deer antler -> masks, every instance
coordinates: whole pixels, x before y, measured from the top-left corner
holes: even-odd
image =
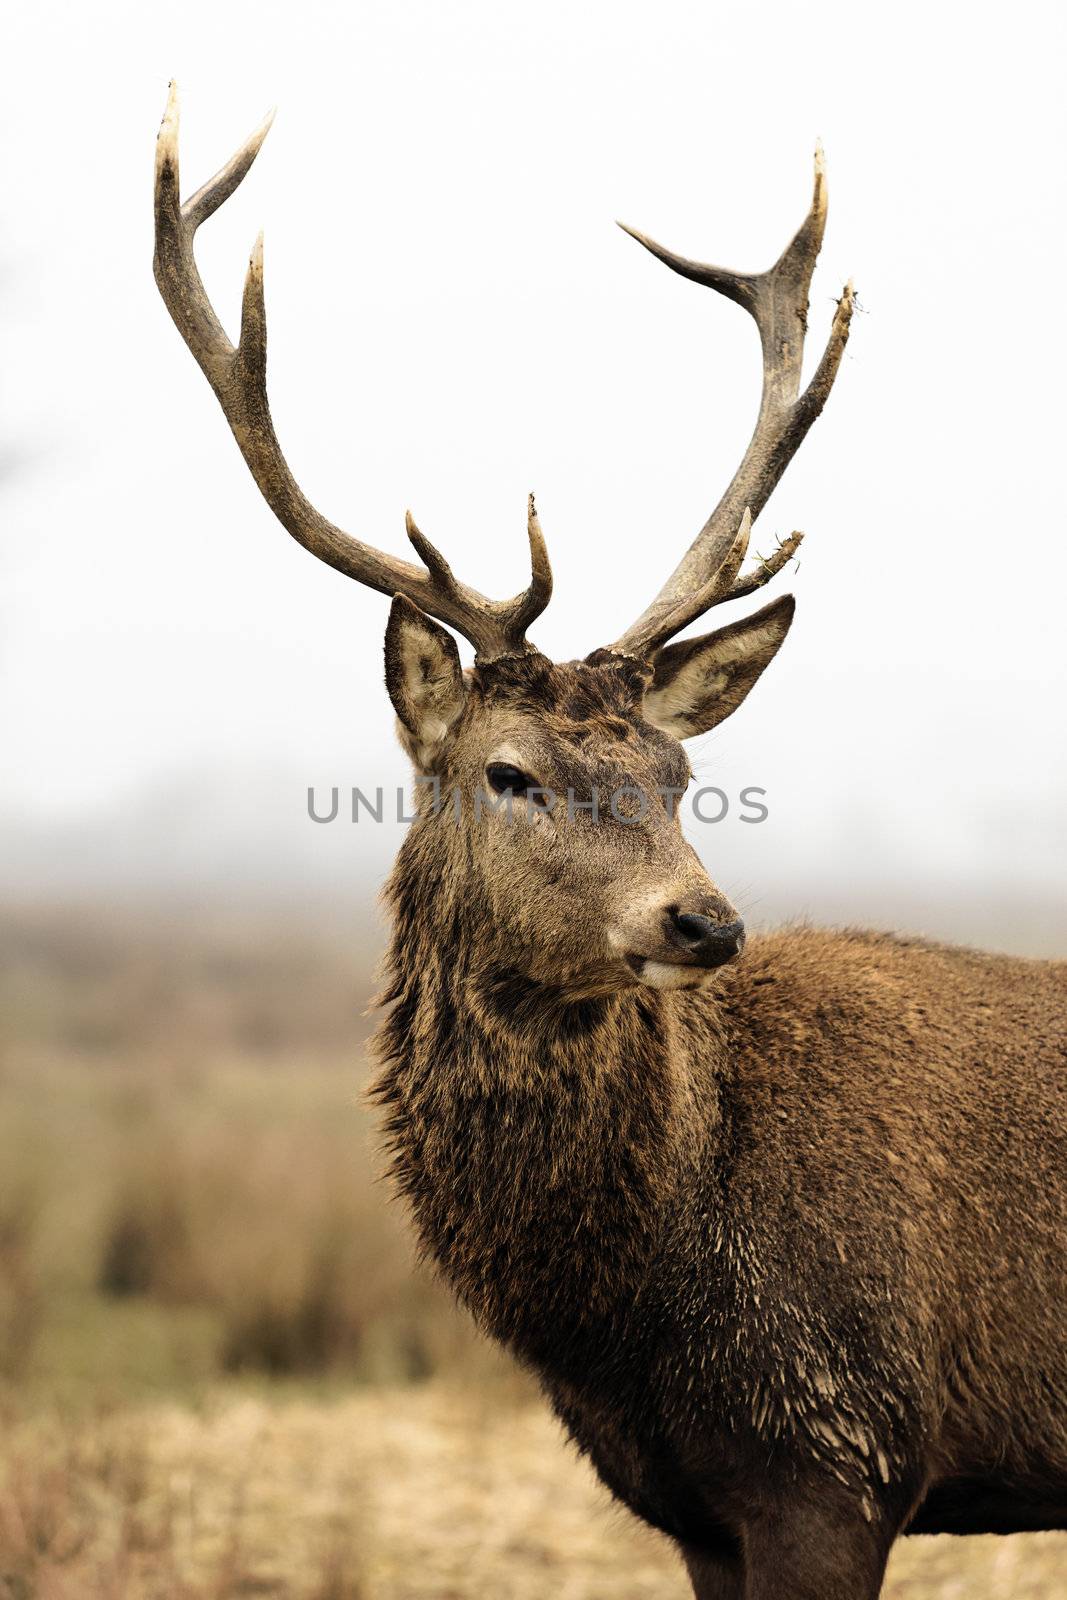
[[[617,653],[648,657],[677,632],[713,606],[748,594],[768,581],[796,552],[803,535],[794,532],[752,572],[738,577],[748,546],[750,529],[823,406],[834,381],[848,337],[854,302],[852,284],[847,284],[838,303],[828,341],[816,371],[802,394],[800,381],[810,282],[823,237],[827,207],[825,174],[821,149],[816,150],[813,200],[807,218],[776,264],[762,274],[741,274],[687,260],[621,223],[622,228],[675,272],[718,291],[745,308],[758,324],[763,354],[763,389],[758,419],[745,455],[727,490],[668,581],[639,619],[610,648]]]
[[[552,591],[551,570],[532,495],[527,512],[532,574],[529,588],[509,601],[494,602],[457,580],[443,557],[407,516],[407,534],[427,570],[382,552],[337,528],[308,502],[287,465],[273,427],[266,390],[266,326],[263,287],[262,234],[253,249],[244,286],[240,339],[236,348],[230,343],[208,298],[194,261],[195,230],[230,197],[252,166],[272,122],[269,116],[227,164],[182,206],[179,195],[177,88],[173,82],[156,146],[154,277],[172,318],[211,385],[252,474],[266,501],[289,533],[311,553],[357,581],[390,595],[399,593],[465,635],[482,659],[530,650],[524,632],[546,608]]]

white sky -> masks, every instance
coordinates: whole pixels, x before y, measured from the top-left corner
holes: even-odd
[[[272,785],[277,854],[309,849],[303,786],[406,780],[380,675],[386,602],[319,565],[288,539],[259,499],[208,388],[166,316],[150,275],[153,142],[172,73],[182,85],[184,189],[191,193],[276,103],[279,117],[249,180],[199,236],[208,290],[232,327],[249,244],[265,226],[272,406],[291,465],[314,502],[352,532],[403,554],[406,505],[468,580],[496,595],[525,582],[524,498],[534,487],[553,560],[557,596],[534,636],[550,654],[581,655],[629,623],[673,567],[735,467],[753,423],[760,375],[756,329],[738,308],[668,273],[611,225],[619,215],[684,253],[744,269],[768,266],[806,211],[815,137],[828,151],[831,219],[811,306],[814,357],[844,278],[854,275],[863,308],[831,402],[757,528],[758,549],[795,526],[809,534],[793,587],[801,605],[789,643],[750,703],[697,753],[710,782],[767,787],[773,816],[764,829],[716,829],[700,844],[719,882],[776,904],[782,884],[869,880],[1063,895],[1065,761],[1062,494],[1063,44],[1052,4],[918,6],[657,4],[361,3],[354,5],[25,6],[8,21],[0,110],[6,152],[0,292],[4,368],[0,578],[5,814],[71,826],[214,774],[199,825],[221,850],[243,808]],[[381,874],[396,838],[382,829],[345,842],[346,867]]]

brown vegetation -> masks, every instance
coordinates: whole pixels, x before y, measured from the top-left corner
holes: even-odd
[[[543,1407],[487,1405],[478,1393],[432,1386],[403,1390],[374,1389],[331,1400],[213,1397],[195,1411],[166,1402],[107,1414],[74,1430],[38,1417],[9,1431],[0,1475],[0,1597],[10,1600],[230,1600],[241,1595],[293,1600],[608,1600],[683,1600],[689,1586],[668,1544],[613,1507],[587,1468],[565,1447]],[[891,1562],[885,1600],[1052,1600],[1062,1593],[1063,1543],[1057,1534],[1004,1539],[916,1539],[899,1546]]]

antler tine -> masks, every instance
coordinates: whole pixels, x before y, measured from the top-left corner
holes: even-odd
[[[763,386],[759,412],[752,438],[730,485],[670,578],[645,612],[610,648],[620,653],[648,656],[711,606],[752,592],[765,583],[794,555],[801,536],[793,533],[759,569],[738,579],[734,559],[744,517],[757,518],[828,397],[847,341],[854,302],[852,283],[847,284],[838,303],[828,341],[812,380],[801,394],[800,382],[810,283],[823,238],[828,205],[822,147],[816,149],[813,199],[805,220],[774,266],[761,274],[738,273],[688,260],[623,224],[624,230],[678,274],[717,291],[745,308],[758,325],[763,355]]]
[[[230,342],[210,302],[196,266],[193,246],[196,230],[234,192],[251,167],[272,123],[269,116],[229,162],[182,206],[179,194],[177,87],[172,83],[156,147],[154,277],[172,318],[211,385],[260,491],[287,531],[310,552],[353,579],[386,594],[403,594],[424,610],[462,632],[483,659],[530,650],[524,630],[543,612],[551,593],[551,574],[544,542],[531,504],[530,541],[533,573],[529,587],[511,601],[493,602],[455,578],[445,561],[409,518],[408,533],[427,571],[366,544],[338,528],[312,506],[296,482],[281,451],[270,413],[266,385],[266,330],[262,234],[252,250],[244,287],[240,338],[236,349]]]
[[[739,599],[757,591],[773,578],[797,553],[804,537],[803,532],[795,531],[782,541],[769,557],[759,559],[759,565],[734,582],[732,586],[722,597],[723,601]]]
[[[540,524],[533,493],[528,495],[528,508],[527,527],[531,566],[531,581],[526,590],[511,603],[515,606],[514,625],[521,633],[548,607],[553,588],[553,578],[546,544]]]
[[[531,558],[531,580],[527,588],[511,600],[499,602],[478,598],[490,625],[499,637],[511,641],[513,647],[525,648],[525,631],[546,609],[552,595],[552,575],[546,546],[531,493],[528,499],[528,534]],[[408,510],[405,519],[407,536],[429,572],[437,594],[453,603],[457,611],[470,607],[473,592],[456,579],[446,559],[421,531]]]

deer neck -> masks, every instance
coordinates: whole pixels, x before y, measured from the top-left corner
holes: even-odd
[[[385,1109],[394,1176],[410,1204],[422,1245],[484,1328],[533,1359],[559,1347],[562,1334],[614,1339],[648,1277],[665,1225],[709,1136],[717,1102],[714,1056],[721,1039],[713,1003],[705,996],[697,1015],[693,997],[638,989],[583,1000],[517,972],[507,941],[470,920],[470,892],[456,902],[443,881],[426,897],[398,866],[389,887],[395,922],[383,1001],[390,1009],[375,1038],[380,1070],[372,1092]]]

